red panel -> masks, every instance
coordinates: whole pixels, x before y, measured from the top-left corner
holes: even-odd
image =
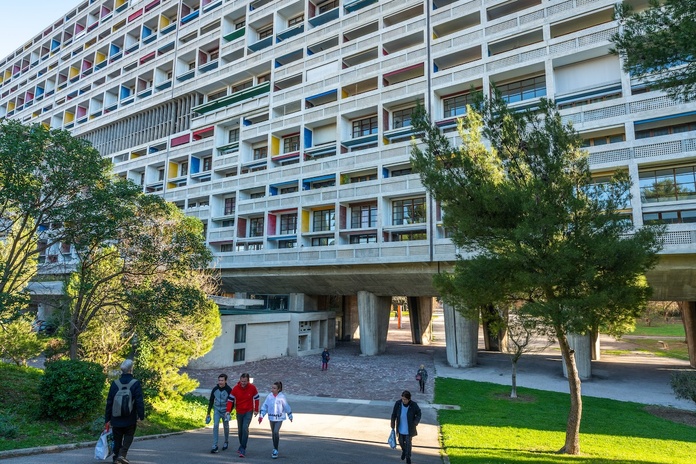
[[[275,215],[269,214],[268,217],[266,235],[271,236],[276,235],[276,228],[277,216]]]
[[[154,58],[156,53],[157,52],[153,51],[149,53],[140,58],[139,62],[142,64]]]
[[[149,11],[160,3],[160,0],[156,0],[146,5],[144,9],[146,12]]]
[[[185,134],[180,136],[172,138],[170,144],[171,147],[174,147],[182,145],[190,142],[190,134]]]
[[[128,16],[128,22],[130,22],[136,19],[141,16],[142,16],[143,12],[143,9],[141,9],[137,11]]]
[[[214,126],[210,126],[202,129],[197,130],[193,132],[193,138],[194,140],[198,140],[202,137],[201,136],[206,134],[206,133],[214,131]]]

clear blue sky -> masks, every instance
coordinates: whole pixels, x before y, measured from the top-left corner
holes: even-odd
[[[4,58],[45,29],[49,25],[58,19],[67,12],[86,0],[0,0],[0,59]]]

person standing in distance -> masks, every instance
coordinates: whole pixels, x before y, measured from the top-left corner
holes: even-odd
[[[238,437],[239,443],[238,454],[241,458],[245,457],[249,434],[249,428],[252,417],[252,413],[255,417],[259,411],[259,394],[257,389],[250,381],[250,377],[248,373],[242,373],[239,381],[232,389],[227,401],[227,411],[228,417],[234,407],[236,409],[236,413],[238,429]]]
[[[218,453],[219,424],[222,420],[224,432],[224,443],[222,449],[225,450],[228,448],[229,434],[229,417],[227,413],[227,401],[232,389],[227,383],[227,374],[219,374],[217,384],[212,390],[209,399],[209,403],[206,418],[206,425],[210,422],[211,418],[210,413],[212,408],[214,413],[213,417],[214,421],[213,428],[213,445],[211,449],[211,453]]]
[[[407,464],[411,464],[412,438],[418,434],[416,428],[420,421],[421,417],[421,411],[417,403],[411,400],[411,394],[408,390],[402,391],[401,399],[396,401],[391,416],[391,429],[394,430],[396,426],[399,444],[402,450],[401,460],[405,459]]]
[[[324,348],[324,349],[321,356],[322,358],[322,371],[328,370],[328,363],[330,359],[330,354],[328,350],[328,348]]]
[[[293,419],[291,408],[285,396],[282,392],[282,382],[276,380],[271,387],[271,394],[269,394],[263,404],[258,421],[260,425],[264,416],[268,414],[272,435],[273,444],[272,459],[278,458],[279,438],[279,432],[283,422],[287,417],[292,423]]]
[[[133,361],[127,358],[120,366],[122,373],[118,381],[112,381],[107,398],[105,414],[105,429],[112,428],[114,441],[113,450],[113,462],[120,464],[130,464],[126,457],[130,447],[133,441],[138,421],[144,419],[145,415],[143,394],[141,383],[133,377]],[[126,401],[132,401],[132,407],[129,414],[125,415],[114,414],[113,409],[116,395],[122,388],[128,388],[130,394]]]
[[[421,364],[419,370],[417,371],[416,378],[419,383],[419,389],[420,393],[425,393],[425,386],[427,381],[428,375],[428,373],[423,364]]]

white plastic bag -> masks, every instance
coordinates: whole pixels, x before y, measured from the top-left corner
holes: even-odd
[[[392,429],[387,442],[392,449],[395,449],[397,444],[396,442],[396,438],[395,431],[396,430]]]
[[[113,450],[113,434],[111,429],[107,430],[104,430],[96,444],[95,449],[95,453],[94,457],[98,460],[105,460],[112,454]]]

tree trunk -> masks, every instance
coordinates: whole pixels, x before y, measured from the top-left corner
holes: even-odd
[[[512,380],[511,378],[512,386],[510,398],[517,398],[517,391],[516,389],[517,385],[516,383],[517,359],[513,359],[512,364]]]
[[[696,301],[682,301],[678,303],[682,317],[683,322],[685,329],[685,335],[689,356],[690,365],[692,368],[696,368]]]
[[[78,335],[77,331],[72,327],[69,332],[69,336],[68,337],[70,345],[69,346],[69,356],[71,360],[78,360]]]
[[[570,348],[568,341],[564,332],[557,329],[556,334],[567,369],[571,405],[567,423],[565,446],[558,452],[575,455],[580,454],[579,434],[582,412],[581,381],[577,369],[574,352]]]

